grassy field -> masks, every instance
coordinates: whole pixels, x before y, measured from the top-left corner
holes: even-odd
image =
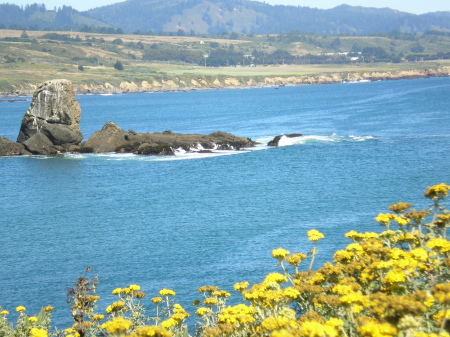
[[[213,48],[233,49],[245,53],[251,53],[256,50],[268,53],[277,49],[289,51],[293,55],[316,54],[334,52],[329,46],[337,38],[333,36],[309,36],[306,42],[290,41],[287,36],[268,35],[264,36],[242,36],[236,40],[213,37],[146,36],[138,35],[114,35],[74,32],[26,31],[27,38],[23,38],[23,32],[15,30],[0,30],[0,92],[10,92],[27,90],[37,83],[54,78],[66,78],[77,84],[102,85],[107,82],[117,86],[122,82],[132,82],[172,80],[190,81],[193,77],[220,77],[259,78],[279,76],[316,76],[327,73],[374,72],[432,69],[442,66],[450,66],[450,60],[390,63],[320,64],[261,66],[249,67],[249,60],[242,60],[245,66],[221,67],[207,67],[171,61],[144,61],[142,57],[144,52],[158,44],[185,50],[194,50],[207,53]],[[339,37],[340,41],[339,51],[350,51],[354,45],[381,47],[393,53],[407,54],[413,45],[420,44],[426,53],[450,52],[450,38],[437,36],[419,36],[415,41],[390,39],[386,37],[372,37],[356,36],[354,37]],[[118,61],[122,62],[125,68],[121,71],[114,69],[113,64]],[[49,34],[55,34],[68,40],[60,40],[49,38]]]

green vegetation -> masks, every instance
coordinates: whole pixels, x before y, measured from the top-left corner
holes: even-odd
[[[202,337],[449,337],[450,330],[450,242],[447,238],[447,230],[450,226],[450,212],[443,205],[450,189],[449,185],[442,183],[427,188],[424,195],[431,203],[428,209],[420,210],[413,209],[411,203],[399,202],[391,205],[388,213],[381,213],[374,219],[385,229],[380,233],[370,232],[360,233],[353,230],[344,235],[352,242],[343,249],[335,252],[333,260],[314,270],[314,261],[325,235],[314,228],[306,233],[312,245],[310,251],[292,253],[282,248],[273,249],[272,255],[280,272],[269,272],[261,283],[250,285],[248,281],[236,282],[233,287],[240,300],[235,305],[228,304],[232,293],[207,284],[198,288],[200,298],[191,303],[197,317],[194,336]],[[20,316],[14,326],[8,319],[9,311],[0,307],[0,337],[92,337],[96,336],[127,337],[189,337],[187,319],[192,315],[175,300],[176,292],[171,289],[161,289],[148,300],[139,285],[133,284],[123,288],[116,288],[111,293],[118,297],[100,314],[98,306],[100,296],[96,295],[97,278],[80,277],[67,293],[74,325],[62,331],[53,332],[50,327],[51,306],[43,307],[37,315],[28,315],[24,306],[15,307]],[[150,315],[147,305],[153,309]]]
[[[379,9],[348,6],[344,5],[328,10],[298,6],[273,6],[260,1],[238,0],[218,0],[210,1],[200,0],[166,1],[157,0],[137,1],[128,0],[117,4],[95,8],[85,12],[80,12],[69,6],[47,9],[45,5],[36,3],[22,7],[12,4],[0,4],[0,29],[37,30],[52,30],[79,31],[92,33],[121,34],[126,31],[141,34],[170,34],[174,36],[193,36],[197,34],[277,34],[281,32],[298,31],[307,33],[341,35],[363,35],[396,30],[409,33],[422,33],[428,30],[447,32],[450,28],[450,13],[441,12],[416,15],[388,9]]]
[[[118,35],[76,32],[50,32],[11,30],[0,30],[0,92],[11,92],[30,90],[35,83],[62,76],[60,72],[75,84],[92,85],[104,85],[108,82],[117,87],[123,82],[148,83],[172,80],[180,87],[189,87],[196,76],[210,76],[205,79],[209,87],[217,76],[221,81],[225,76],[247,77],[245,83],[251,79],[258,84],[266,76],[318,75],[322,73],[334,73],[377,71],[396,71],[416,69],[432,69],[449,64],[450,36],[431,32],[424,34],[403,34],[397,33],[373,36],[333,36],[293,33],[275,35],[249,35],[229,34],[203,37],[183,36]],[[123,70],[117,71],[114,66],[122,64]]]

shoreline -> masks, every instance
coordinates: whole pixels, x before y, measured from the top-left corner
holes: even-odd
[[[397,71],[349,72],[333,72],[314,75],[293,75],[257,77],[253,76],[244,76],[240,77],[223,75],[211,76],[207,78],[193,75],[186,81],[174,76],[151,80],[138,83],[125,81],[118,83],[91,84],[73,83],[76,95],[85,95],[94,94],[103,95],[133,93],[183,92],[202,90],[237,89],[268,88],[274,88],[290,86],[347,83],[369,82],[395,80],[443,77],[450,77],[450,66],[442,66],[440,67],[420,70],[416,69]],[[37,84],[28,83],[24,85],[16,86],[10,91],[0,91],[0,103],[18,101],[24,97],[31,97]]]

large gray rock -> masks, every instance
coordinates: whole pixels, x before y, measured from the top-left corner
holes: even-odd
[[[81,115],[81,109],[75,97],[75,92],[71,82],[63,79],[52,80],[39,84],[33,95],[31,105],[24,115],[18,137],[17,142],[23,144],[26,150],[34,154],[50,154],[60,151],[66,151],[80,143],[83,138],[80,128],[79,123]]]
[[[239,150],[243,148],[252,147],[257,143],[248,138],[239,137],[223,132],[215,132],[209,135],[193,134],[180,134],[169,131],[150,133],[136,133],[131,130],[125,131],[112,122],[107,122],[100,131],[95,132],[89,139],[80,145],[80,152],[102,153],[109,152],[132,153],[146,155],[174,155],[176,150],[181,149],[187,152],[193,152],[219,150]]]
[[[24,155],[28,155],[31,153],[27,151],[26,151],[23,145],[8,139],[5,137],[0,136],[0,156],[11,156]]]

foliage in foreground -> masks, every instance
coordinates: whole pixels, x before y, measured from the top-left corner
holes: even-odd
[[[428,188],[424,195],[432,201],[432,205],[426,210],[411,209],[411,203],[399,202],[389,207],[390,213],[381,213],[375,219],[386,228],[382,233],[359,233],[352,230],[344,236],[353,241],[346,248],[335,253],[333,263],[328,262],[316,271],[312,270],[317,251],[317,242],[325,237],[318,230],[310,230],[307,234],[314,247],[306,254],[290,252],[282,248],[274,249],[271,254],[278,262],[280,273],[269,273],[261,283],[250,286],[248,282],[235,283],[234,289],[242,295],[242,303],[231,306],[226,303],[231,294],[214,286],[203,286],[198,289],[203,299],[195,301],[197,320],[195,335],[203,337],[225,336],[230,337],[253,336],[288,337],[294,336],[309,337],[333,337],[342,336],[383,337],[398,336],[407,337],[450,336],[450,243],[445,235],[450,223],[450,212],[441,205],[450,190],[450,186],[442,183]],[[151,298],[154,314],[148,315],[142,301],[147,295],[136,285],[114,289],[112,293],[119,298],[107,307],[105,315],[97,313],[97,301],[101,297],[94,295],[98,279],[80,277],[68,294],[72,307],[73,326],[63,331],[50,332],[50,318],[52,307],[42,308],[38,316],[27,316],[25,306],[16,307],[19,316],[15,326],[7,320],[9,311],[0,309],[0,337],[45,337],[50,336],[73,337],[96,336],[156,337],[189,336],[185,320],[190,316],[182,306],[174,301],[175,292],[170,289],[161,289],[156,297]],[[303,262],[309,265],[300,271]]]

